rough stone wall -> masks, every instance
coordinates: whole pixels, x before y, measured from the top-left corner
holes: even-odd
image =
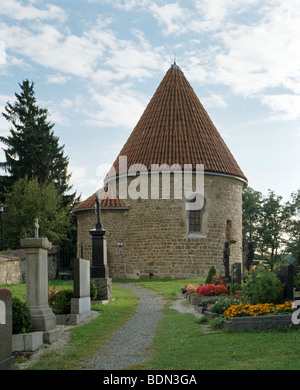
[[[26,282],[26,269],[25,252],[22,250],[16,250],[9,252],[4,252],[0,253],[0,285],[6,285],[22,283]],[[53,280],[57,275],[57,247],[53,245],[53,247],[48,253],[48,279]]]
[[[227,221],[231,221],[231,229],[230,238],[237,241],[231,248],[231,263],[242,261],[242,194],[243,182],[232,178],[212,175],[205,175],[205,184],[204,193],[206,201],[206,207],[205,238],[188,234],[187,217],[184,199],[126,199],[130,204],[130,210],[101,210],[101,222],[106,233],[108,253],[108,264],[111,278],[176,278],[205,277],[213,264],[217,269],[218,273],[224,273],[224,267],[222,263],[222,254],[224,243],[228,238],[226,234]],[[78,245],[83,244],[85,258],[91,259],[91,237],[88,230],[95,228],[96,216],[94,211],[77,212],[78,228]],[[117,246],[122,241],[122,247]],[[130,178],[128,183],[135,179]]]
[[[19,256],[21,257],[11,256],[6,256],[0,257],[0,285],[7,285],[21,283],[25,282],[25,257]]]

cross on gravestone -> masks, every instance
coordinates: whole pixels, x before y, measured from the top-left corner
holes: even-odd
[[[35,219],[34,224],[35,234],[35,238],[39,238],[39,228],[38,219]]]

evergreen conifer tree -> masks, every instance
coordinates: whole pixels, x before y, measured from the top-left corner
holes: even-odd
[[[68,163],[68,157],[64,156],[64,145],[60,147],[58,137],[54,136],[53,127],[55,125],[48,121],[48,110],[45,108],[39,108],[36,101],[34,87],[34,83],[26,80],[19,84],[22,92],[19,94],[15,93],[16,101],[12,104],[8,102],[3,113],[2,113],[6,120],[11,124],[10,133],[7,137],[1,135],[0,140],[6,147],[4,150],[6,162],[0,162],[0,166],[7,174],[0,177],[0,188],[2,195],[17,181],[24,178],[35,179],[38,183],[53,182],[60,195],[64,195],[64,204],[71,204],[74,200],[75,194],[66,196],[66,192],[71,189],[69,182],[70,176],[67,171]]]

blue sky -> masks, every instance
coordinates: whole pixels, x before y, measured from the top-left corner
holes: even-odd
[[[73,188],[85,198],[101,187],[103,177],[119,153],[156,89],[176,56],[176,60],[248,179],[250,186],[264,194],[271,189],[288,200],[291,193],[300,188],[300,11],[300,0],[173,0],[167,1],[151,0],[1,0],[0,17],[0,111],[2,112],[7,101],[14,102],[14,92],[19,92],[18,83],[27,78],[35,83],[36,97],[40,107],[47,107],[51,115],[49,119],[55,124],[54,130],[69,157]],[[7,135],[10,129],[2,116],[0,122],[0,135]],[[0,156],[3,161],[3,151]]]

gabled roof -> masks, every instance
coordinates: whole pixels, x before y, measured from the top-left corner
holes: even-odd
[[[204,164],[204,171],[235,176],[247,181],[245,176],[196,95],[181,69],[175,64],[170,67],[131,134],[113,165],[118,176],[119,174],[119,156],[127,156],[127,167],[123,167],[122,172],[134,164],[143,164],[150,172],[152,164],[167,165],[180,164],[183,170],[185,164],[192,164],[194,170],[197,164]],[[111,173],[107,174],[106,180],[110,178]]]
[[[113,196],[112,195],[110,190],[109,189],[110,193],[109,196],[102,200],[102,196],[104,192],[104,188],[103,187],[100,191],[101,196],[100,194],[101,203],[100,205],[101,209],[129,209],[130,207],[129,203],[127,201],[120,199],[118,195],[117,194]],[[96,193],[95,193],[77,205],[72,209],[72,212],[85,211],[91,210],[95,210],[96,197]]]

